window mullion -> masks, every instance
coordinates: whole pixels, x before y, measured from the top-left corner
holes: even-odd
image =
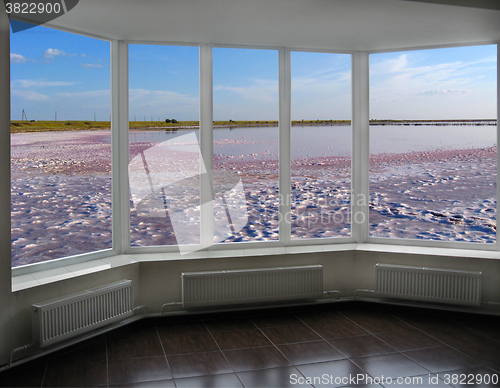
[[[279,236],[280,242],[287,246],[291,239],[291,51],[288,49],[280,49],[279,52],[279,184],[280,200],[279,213],[280,217],[279,228]]]
[[[497,143],[497,176],[496,209],[496,233],[497,249],[500,249],[500,242],[499,238],[500,236],[499,227],[498,206],[498,202],[500,198],[500,153],[498,150],[500,143],[500,130],[499,126],[500,122],[500,45],[498,44],[496,45],[497,51],[497,61],[496,63],[497,69],[497,127],[496,137]]]
[[[201,243],[203,247],[210,247],[213,243],[214,238],[213,211],[213,62],[212,47],[207,45],[200,46],[200,129],[199,136],[201,157],[200,160],[200,178],[201,224]]]
[[[112,230],[113,248],[117,254],[123,254],[130,248],[130,207],[128,170],[129,148],[129,124],[128,120],[129,102],[128,46],[127,42],[121,41],[111,41],[111,48],[111,135],[112,157]]]
[[[352,175],[351,182],[351,225],[353,238],[359,243],[366,241],[369,233],[369,118],[369,54],[366,52],[355,52],[352,56],[352,150],[351,165]]]

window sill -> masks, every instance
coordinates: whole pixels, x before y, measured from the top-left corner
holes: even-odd
[[[12,277],[12,293],[64,280],[119,267],[144,262],[174,261],[213,258],[249,257],[254,256],[291,254],[345,251],[353,251],[376,252],[418,255],[486,259],[500,259],[500,251],[494,251],[416,246],[364,243],[360,244],[354,243],[345,243],[341,244],[317,245],[282,247],[258,248],[193,252],[187,255],[172,252],[160,253],[147,253],[119,255],[46,270]]]

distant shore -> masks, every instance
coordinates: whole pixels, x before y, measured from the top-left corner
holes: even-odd
[[[111,129],[110,121],[80,121],[76,120],[60,121],[30,121],[12,120],[10,126],[11,133],[44,132],[67,131],[92,130],[98,130]],[[460,126],[464,125],[487,126],[493,126],[497,125],[497,120],[493,119],[475,119],[453,120],[401,120],[371,119],[369,125],[379,125],[383,126],[392,125],[418,126],[427,125],[433,125],[438,126],[451,125]],[[145,130],[158,129],[173,130],[194,129],[199,128],[199,121],[181,121],[174,123],[167,123],[164,121],[129,121],[129,128],[135,130]],[[255,121],[213,121],[214,128],[253,127],[274,127],[278,126],[278,121],[261,120]],[[351,125],[351,120],[293,120],[291,126],[347,126]]]

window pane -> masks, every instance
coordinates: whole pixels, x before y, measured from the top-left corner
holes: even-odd
[[[199,111],[199,47],[188,47],[139,45],[129,45],[130,98],[129,167],[131,218],[131,246],[183,245],[200,243],[200,158],[198,121]]]
[[[111,173],[110,108],[109,43],[39,26],[25,31],[11,34],[11,175],[12,267],[111,248]]]
[[[340,54],[292,52],[292,131],[291,135],[292,219],[291,239],[340,237],[350,236],[350,193],[351,179],[350,175],[351,159],[351,55]]]
[[[272,50],[234,49],[217,48],[213,49],[214,94],[214,242],[228,242],[278,240],[278,216],[279,198],[278,175],[278,127],[279,109],[278,52]]]
[[[496,201],[497,149],[496,138],[497,70],[496,45],[370,55],[371,77],[370,85],[371,103],[370,148],[370,235],[376,237],[392,237],[413,239],[491,243],[496,242]]]

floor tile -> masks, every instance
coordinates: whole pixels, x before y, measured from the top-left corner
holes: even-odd
[[[156,329],[156,325],[152,324],[142,324],[136,323],[119,329],[113,332],[108,335],[108,339],[119,340],[138,340],[146,338],[158,338],[158,333]]]
[[[244,387],[236,374],[217,374],[214,375],[195,377],[190,378],[176,379],[175,382],[177,388],[186,388],[190,387],[195,388],[203,387],[226,388],[233,388]]]
[[[162,338],[167,336],[180,335],[188,335],[205,334],[209,334],[208,330],[203,322],[180,322],[178,323],[174,323],[162,325],[157,325],[158,332]]]
[[[360,375],[364,377],[397,376],[428,379],[438,375],[440,379],[425,387],[446,387],[445,375],[461,375],[500,377],[500,317],[360,302],[348,302],[320,305],[299,306],[183,316],[159,317],[139,321],[0,373],[0,386],[63,386],[127,387],[242,386],[276,387],[283,386],[310,386],[305,377],[311,382],[316,378],[316,387],[351,386],[352,380],[335,381],[336,378]],[[423,386],[417,382],[409,380],[404,384],[385,385],[406,387]],[[356,387],[381,387],[366,379]],[[500,386],[500,384],[457,384],[457,386]]]
[[[371,356],[353,359],[353,361],[374,378],[383,376],[395,378],[399,377],[423,375],[429,373],[429,371],[403,355],[398,353],[392,353],[390,354]]]
[[[162,338],[162,344],[166,355],[186,354],[191,353],[214,351],[219,349],[216,343],[210,334],[202,334],[198,335],[185,335],[169,336]]]
[[[363,328],[352,321],[342,316],[332,321],[325,321],[315,324],[308,324],[309,327],[316,332],[325,339],[331,339],[336,338],[356,336],[360,335],[371,334]]]
[[[352,337],[335,339],[327,341],[348,357],[351,358],[367,356],[388,353],[393,353],[397,350],[376,337],[372,335],[367,335],[363,336]]]
[[[419,349],[441,346],[444,344],[437,340],[418,330],[405,330],[403,331],[399,331],[384,333],[380,333],[376,335],[379,338],[395,348],[400,351],[414,350]]]
[[[286,314],[272,315],[263,316],[252,318],[252,322],[259,328],[264,328],[284,326],[295,325],[299,325],[303,324],[299,319],[290,313]]]
[[[262,329],[262,331],[275,345],[319,340],[322,338],[308,327],[304,325],[294,325],[292,326],[283,326],[279,327],[269,328]]]
[[[174,378],[180,378],[200,376],[214,374],[232,373],[233,371],[226,359],[220,351],[215,352],[210,352],[181,355],[167,356],[168,361]]]
[[[497,341],[500,341],[500,329],[499,331],[500,323],[500,317],[480,316],[475,315],[471,317],[460,321],[461,324],[468,328],[478,332]]]
[[[471,358],[466,355],[448,347],[442,347],[433,348],[404,352],[403,354],[407,356],[432,372],[440,372],[448,370],[466,368],[478,365],[478,361]]]
[[[41,387],[47,364],[46,360],[45,362],[39,362],[35,364],[23,365],[4,372],[0,375],[0,387]]]
[[[141,358],[122,360],[110,360],[108,363],[109,384],[125,384],[141,382],[168,380],[172,377],[165,357],[148,357],[146,358]]]
[[[123,384],[110,384],[109,387],[112,388],[175,388],[176,386],[173,380],[171,379],[167,379],[169,380],[161,380],[142,382],[135,382]]]
[[[338,350],[325,341],[313,341],[315,342],[294,343],[296,344],[282,345],[278,346],[278,349],[295,365],[337,360],[343,359],[346,357]]]
[[[271,344],[264,334],[258,329],[253,330],[240,330],[232,332],[214,333],[213,337],[222,350],[233,349],[238,349],[254,347],[266,346],[270,346]]]
[[[413,328],[408,324],[403,321],[396,319],[389,314],[383,313],[372,313],[357,311],[352,311],[344,313],[344,315],[368,331],[372,333],[380,333],[393,331],[406,330]]]
[[[296,314],[295,314],[298,319],[302,322],[308,324],[314,324],[327,322],[334,321],[344,318],[346,318],[336,310],[321,310],[319,311],[312,311]]]
[[[427,327],[440,326],[453,324],[453,321],[441,315],[437,312],[433,314],[426,314],[428,313],[421,314],[405,312],[406,313],[393,313],[393,315],[408,324],[414,327],[419,329]]]
[[[206,321],[205,324],[211,333],[226,332],[236,331],[237,330],[241,330],[256,329],[256,327],[250,319],[230,319],[226,320],[220,320]]]
[[[434,327],[422,329],[427,334],[433,337],[437,338],[441,341],[479,361],[482,363],[495,369],[500,366],[500,352],[497,350],[500,349],[500,343],[479,333],[462,326],[458,326],[438,327]]]
[[[107,379],[106,361],[92,362],[78,361],[72,360],[64,361],[55,359],[50,361],[49,361],[43,382],[43,387],[89,387],[106,386],[108,382]]]
[[[284,368],[276,368],[261,370],[241,372],[237,373],[245,388],[256,388],[271,387],[275,388],[280,387],[312,387],[312,385],[305,383],[302,375],[293,367],[286,367]]]
[[[296,367],[308,380],[305,381],[310,381],[315,388],[322,387],[341,387],[358,383],[357,376],[363,375],[363,371],[350,360],[343,360],[319,363],[300,365]]]
[[[273,368],[280,367],[289,366],[292,364],[274,347],[258,347],[260,348],[255,348],[232,350],[225,351],[223,352],[230,364],[236,372],[252,370]]]
[[[491,342],[488,338],[461,325],[457,324],[453,324],[446,326],[439,326],[423,328],[421,330],[425,333],[434,338],[438,339],[442,342],[453,347],[459,346],[472,341]]]
[[[67,361],[73,360],[76,361],[80,361],[84,359],[87,362],[93,362],[106,361],[106,340],[102,339],[103,340],[86,342],[77,344],[47,356],[48,360],[57,359]]]
[[[164,353],[159,338],[144,338],[140,340],[120,340],[118,341],[108,340],[108,360],[121,360],[133,358],[164,356]]]

